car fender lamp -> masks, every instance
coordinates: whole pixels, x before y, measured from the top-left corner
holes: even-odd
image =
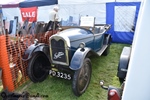
[[[84,49],[85,47],[85,43],[83,42],[82,41],[79,45],[79,47],[81,48],[81,52],[82,51],[86,50]]]
[[[35,45],[39,44],[38,43],[38,39],[35,39],[34,42]]]

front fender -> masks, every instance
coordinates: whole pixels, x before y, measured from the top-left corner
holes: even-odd
[[[39,52],[40,51],[44,53],[46,54],[44,55],[49,55],[49,46],[48,45],[43,43],[40,43],[36,45],[34,44],[30,45],[24,53],[22,57],[22,60],[26,61],[30,59],[35,52]]]
[[[80,50],[82,49],[81,48],[77,49],[77,50],[74,54],[71,61],[69,68],[73,70],[77,70],[80,69],[83,64],[85,58],[88,53],[91,49],[89,48],[84,48],[84,51]]]

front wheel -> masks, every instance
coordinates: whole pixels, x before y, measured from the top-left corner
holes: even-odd
[[[110,44],[108,44],[108,46],[104,52],[103,53],[104,56],[107,56],[109,54],[110,50]]]
[[[126,80],[123,78],[119,78],[120,85],[121,84]]]
[[[103,53],[104,56],[107,56],[109,54],[110,50],[111,38],[111,37],[112,36],[108,35],[104,38],[106,38],[105,43],[103,43],[108,45],[104,52]]]
[[[43,81],[47,78],[48,74],[48,66],[50,66],[49,60],[48,59],[44,54],[40,53],[36,53],[31,59],[28,64],[27,71],[29,77],[31,81],[35,82],[34,83],[38,82],[42,82]]]
[[[90,82],[92,69],[91,68],[91,62],[89,58],[85,58],[82,66],[80,69],[75,71],[73,78],[73,82],[72,86],[74,94],[77,96],[79,96],[83,94],[87,88]]]

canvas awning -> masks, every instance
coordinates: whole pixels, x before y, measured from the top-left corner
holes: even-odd
[[[35,7],[42,6],[51,5],[58,4],[58,0],[26,0],[24,1],[19,3],[19,7],[23,8],[32,7],[37,6]]]

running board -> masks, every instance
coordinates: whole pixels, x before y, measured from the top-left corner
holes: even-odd
[[[100,57],[104,51],[105,51],[108,46],[109,45],[104,44],[106,45],[102,45],[104,46],[101,48],[102,49],[98,51],[97,53]]]

